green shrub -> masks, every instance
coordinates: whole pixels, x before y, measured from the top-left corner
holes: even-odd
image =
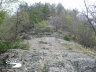
[[[47,22],[46,21],[42,21],[40,22],[39,22],[36,24],[35,25],[36,28],[43,28],[47,27]]]
[[[70,41],[70,37],[67,35],[65,35],[64,38],[64,40]]]
[[[18,41],[16,42],[3,41],[1,41],[0,44],[0,53],[4,53],[5,52],[9,49],[27,49],[28,45],[26,44],[24,44]]]
[[[45,30],[45,32],[53,32],[53,29],[50,27],[46,27]]]
[[[39,22],[35,25],[36,29],[42,30],[44,32],[53,32],[53,29],[50,27],[48,27],[47,21],[42,21],[40,22]]]
[[[6,11],[1,10],[0,13],[0,26],[4,21],[5,17],[7,13]]]
[[[64,36],[64,40],[70,41],[71,40],[75,40],[76,39],[75,36],[69,33]]]

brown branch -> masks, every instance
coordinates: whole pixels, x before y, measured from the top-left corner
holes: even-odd
[[[96,31],[94,26],[92,22],[89,17],[89,13],[87,5],[85,0],[84,1],[84,2],[87,14],[85,15],[88,21],[92,28],[95,33],[96,36]]]

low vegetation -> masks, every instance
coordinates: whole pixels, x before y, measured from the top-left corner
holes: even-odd
[[[95,48],[91,48],[85,47],[79,44],[72,41],[71,41],[69,45],[69,42],[66,42],[66,44],[64,44],[64,48],[65,46],[70,52],[74,52],[86,54],[93,57],[96,56],[96,49]]]
[[[5,52],[9,49],[27,49],[28,51],[28,44],[24,44],[18,41],[14,42],[4,41],[0,41],[0,53],[4,53]]]

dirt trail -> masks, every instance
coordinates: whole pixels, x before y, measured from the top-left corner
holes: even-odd
[[[39,38],[33,38],[30,40],[28,40],[28,41],[31,46],[29,51],[23,50],[12,50],[8,51],[12,54],[9,54],[9,59],[8,57],[7,61],[11,61],[12,63],[12,61],[21,62],[23,66],[21,67],[23,68],[17,69],[11,69],[7,71],[10,72],[38,72],[96,72],[96,57],[94,56],[93,56],[86,54],[78,48],[73,50],[72,47],[73,45],[75,48],[74,44],[75,46],[74,42],[70,42],[60,39],[58,39],[54,37],[43,37]]]

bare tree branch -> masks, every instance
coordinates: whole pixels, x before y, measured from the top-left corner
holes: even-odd
[[[87,11],[86,15],[85,15],[88,21],[95,33],[96,36],[96,31],[94,26],[92,22],[89,17],[89,11],[85,0],[84,1],[85,6],[86,10],[86,13]]]

